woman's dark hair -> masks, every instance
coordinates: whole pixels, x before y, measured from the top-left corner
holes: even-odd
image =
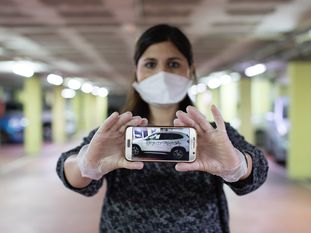
[[[158,43],[162,42],[169,41],[174,44],[179,51],[184,55],[188,62],[189,66],[191,66],[193,62],[193,58],[192,49],[190,42],[186,36],[181,30],[176,27],[165,24],[159,24],[148,29],[143,33],[139,39],[136,44],[134,58],[135,65],[137,65],[140,58],[147,48],[152,45]]]
[[[167,41],[171,42],[185,57],[190,67],[193,63],[193,58],[192,47],[189,40],[183,32],[179,29],[177,27],[165,24],[160,24],[152,27],[148,29],[141,35],[136,44],[135,49],[134,60],[136,67],[140,58],[143,54],[151,45]],[[131,88],[128,94],[126,103],[124,107],[122,112],[131,111],[134,115],[138,115],[142,117],[149,118],[149,105],[143,100],[141,98],[134,88]],[[179,109],[184,111],[188,105],[193,105],[192,102],[187,95],[179,104]],[[133,82],[136,78],[135,76]]]

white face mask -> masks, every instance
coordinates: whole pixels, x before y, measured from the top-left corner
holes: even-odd
[[[133,86],[140,95],[142,99],[146,102],[150,104],[157,105],[166,105],[175,104],[181,101],[187,94],[188,90],[192,83],[192,81],[185,77],[175,74],[161,71],[161,72],[155,74],[145,79],[139,83],[135,82],[134,81]]]

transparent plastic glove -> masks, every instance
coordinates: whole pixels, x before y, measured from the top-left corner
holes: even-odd
[[[129,169],[142,169],[144,164],[141,162],[130,162],[125,159],[124,154],[124,134],[127,126],[132,125],[137,125],[144,126],[148,124],[148,120],[137,116],[132,116],[132,113],[128,112],[121,114],[115,112],[108,117],[99,128],[88,145],[82,147],[77,157],[77,162],[82,176],[98,180],[104,175],[116,169],[122,168]]]
[[[221,173],[219,174],[214,174],[223,178],[225,181],[230,182],[235,182],[239,180],[240,180],[240,178],[246,175],[248,170],[246,159],[242,153],[239,150],[235,149],[240,161],[237,165],[229,170],[221,170]]]
[[[99,180],[104,174],[105,176],[105,172],[101,170],[101,168],[100,163],[96,164],[95,166],[91,164],[89,160],[88,159],[87,154],[89,146],[89,144],[85,145],[81,148],[77,157],[78,165],[80,169],[82,177],[87,177],[95,180]]]
[[[243,154],[236,150],[236,149],[232,144],[228,136],[225,123],[219,110],[213,105],[211,108],[212,113],[215,121],[216,127],[213,127],[207,119],[193,106],[189,106],[186,108],[186,112],[181,111],[177,111],[176,115],[177,117],[174,121],[174,126],[187,126],[194,127],[197,132],[197,157],[195,161],[191,163],[177,163],[175,167],[177,171],[201,171],[210,173],[221,177],[228,182],[234,182],[238,180],[248,172],[246,161]]]

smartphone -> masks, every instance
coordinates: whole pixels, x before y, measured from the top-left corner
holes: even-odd
[[[197,136],[196,129],[189,127],[157,127],[153,126],[143,127],[138,127],[130,126],[126,128],[125,139],[125,158],[130,161],[145,161],[168,162],[193,162],[196,158]]]

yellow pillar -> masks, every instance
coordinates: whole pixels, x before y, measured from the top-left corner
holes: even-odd
[[[300,179],[311,178],[311,143],[310,139],[311,125],[311,106],[309,102],[311,98],[311,62],[293,62],[289,64],[290,83],[289,92],[290,96],[289,117],[290,117],[291,127],[289,134],[289,149],[288,166],[289,176],[294,179]]]
[[[84,133],[83,130],[83,108],[84,110],[83,103],[83,94],[79,91],[77,91],[75,96],[72,101],[73,101],[73,108],[75,120],[76,128],[76,132],[77,134]]]
[[[103,97],[97,96],[96,99],[96,125],[99,126],[102,124],[107,117],[108,111],[108,99],[107,97]]]
[[[254,143],[254,131],[252,122],[251,118],[252,116],[251,107],[252,109],[251,102],[251,80],[247,78],[243,78],[239,81],[240,87],[239,109],[240,122],[241,122],[239,129],[240,133],[245,137],[248,142]]]
[[[252,109],[252,113],[257,117],[264,117],[264,116],[267,112],[271,111],[273,95],[271,82],[267,79],[260,77],[262,78],[254,78],[252,79],[251,88],[251,97],[252,101],[251,103]]]
[[[24,108],[24,113],[26,120],[27,118],[27,123],[24,132],[24,146],[26,154],[30,155],[34,155],[40,152],[42,145],[43,138],[42,137],[42,107],[41,84],[39,79],[33,77],[25,80],[24,85],[24,96],[23,100]]]
[[[65,125],[65,119],[64,115],[65,109],[65,99],[61,96],[61,92],[63,88],[60,86],[55,86],[54,89],[54,101],[52,107],[52,138],[53,142],[57,143],[61,143],[65,142],[66,138]]]
[[[96,126],[97,128],[96,119],[96,101],[95,96],[94,96],[91,94],[83,94],[83,99],[82,97],[83,105],[82,115],[83,121],[82,119],[83,125],[83,129],[84,131],[88,131],[94,129]]]
[[[198,94],[196,97],[196,99],[195,104],[198,109],[205,117],[209,117],[210,107],[212,99],[212,94],[210,90],[207,90],[203,92]]]
[[[225,121],[231,122],[233,125],[235,120],[237,120],[237,113],[238,93],[238,86],[237,82],[231,82],[231,83],[220,87],[220,101],[221,111]]]

